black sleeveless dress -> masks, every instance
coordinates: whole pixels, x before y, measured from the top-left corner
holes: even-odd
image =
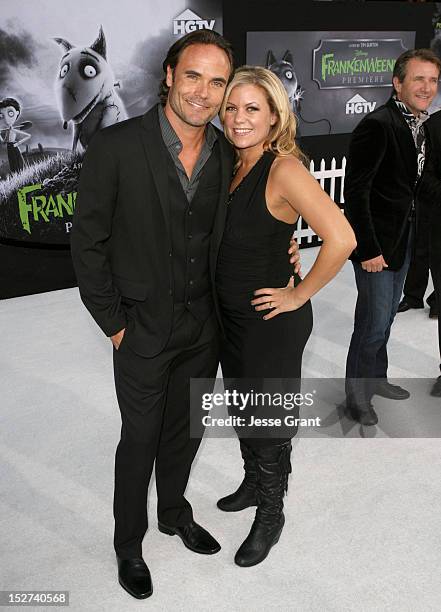
[[[269,378],[300,379],[303,350],[312,330],[312,309],[309,301],[296,311],[282,313],[269,320],[262,320],[267,311],[256,311],[251,304],[254,291],[261,288],[285,287],[293,273],[288,254],[289,243],[296,226],[281,221],[272,216],[266,205],[265,192],[268,177],[275,155],[266,151],[230,196],[226,224],[219,252],[216,276],[216,287],[220,302],[225,334],[221,350],[221,365],[224,378]],[[294,280],[297,285],[301,279],[297,276]]]

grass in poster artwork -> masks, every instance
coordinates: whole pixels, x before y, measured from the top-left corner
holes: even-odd
[[[81,156],[70,151],[58,152],[54,155],[40,159],[30,164],[20,171],[10,174],[4,179],[0,181],[0,201],[3,205],[8,204],[12,199],[15,203],[17,191],[26,186],[40,183],[45,187],[57,188],[60,193],[64,191],[72,191],[77,179],[81,160]]]

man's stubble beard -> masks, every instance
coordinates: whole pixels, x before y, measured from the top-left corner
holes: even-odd
[[[211,113],[210,113],[206,119],[202,119],[199,121],[193,120],[184,113],[184,112],[175,102],[173,95],[171,95],[169,90],[168,102],[170,107],[178,118],[185,123],[193,127],[204,127],[215,118],[218,113],[219,109],[215,110]]]

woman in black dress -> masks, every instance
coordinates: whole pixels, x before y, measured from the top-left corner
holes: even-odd
[[[309,298],[335,276],[355,246],[354,234],[341,212],[301,163],[302,155],[295,142],[295,121],[284,86],[273,73],[264,68],[244,66],[238,69],[228,87],[220,114],[226,136],[235,147],[237,155],[236,169],[231,186],[227,221],[217,263],[216,286],[221,305],[225,335],[221,355],[222,376],[249,391],[249,380],[289,379],[290,392],[300,391],[301,362],[303,350],[312,329],[312,312]],[[283,501],[290,470],[291,438],[256,437],[238,431],[245,470],[245,478],[236,492],[219,500],[218,507],[225,511],[235,511],[256,505],[257,511],[250,533],[237,552],[234,561],[241,566],[252,566],[262,561],[279,538],[284,524]],[[293,278],[287,251],[300,214],[324,241],[313,267],[302,281],[296,274]]]

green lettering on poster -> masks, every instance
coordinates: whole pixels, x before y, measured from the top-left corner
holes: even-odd
[[[35,221],[38,221],[39,214],[45,222],[50,222],[44,210],[44,207],[46,203],[46,197],[43,195],[39,196],[33,196],[32,199],[33,216]]]
[[[29,221],[29,213],[32,212],[32,206],[27,201],[27,194],[37,190],[41,189],[41,184],[35,184],[37,185],[27,186],[17,191],[18,202],[19,206],[19,211],[20,217],[22,224],[24,230],[31,234],[31,231]]]

